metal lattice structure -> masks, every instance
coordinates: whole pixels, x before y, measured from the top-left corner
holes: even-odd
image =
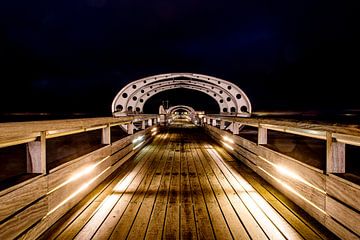
[[[210,96],[218,103],[221,113],[230,113],[239,116],[249,116],[251,113],[251,104],[245,93],[235,84],[219,78],[200,74],[188,73],[169,73],[165,74],[155,75],[137,80],[130,83],[120,90],[114,99],[112,105],[112,112],[114,116],[120,116],[135,112],[139,113],[143,112],[143,108],[146,101],[158,93],[172,89],[183,88],[189,89],[202,92]]]

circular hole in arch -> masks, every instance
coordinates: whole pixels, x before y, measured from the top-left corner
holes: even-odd
[[[147,96],[150,96],[149,92],[148,94],[147,92]]]
[[[227,108],[223,108],[223,112],[227,112],[229,110]]]
[[[228,96],[226,100],[229,102],[231,101],[231,98],[229,97]]]
[[[209,90],[206,90],[207,93],[209,93]]]
[[[136,112],[140,112],[140,107],[136,107]]]
[[[147,83],[146,79],[145,81],[144,79],[143,83]]]
[[[235,107],[231,107],[230,110],[233,114],[236,110],[236,108]]]
[[[241,97],[241,94],[237,94],[236,97],[237,99],[241,99],[242,95]]]
[[[131,112],[132,110],[133,112],[133,107],[132,106],[128,106],[127,110]]]
[[[128,94],[127,93],[123,93],[122,96],[123,98],[127,98],[128,96]]]
[[[150,89],[154,88],[152,87],[154,86],[150,86]]]
[[[141,92],[142,93],[146,92],[142,89]]]
[[[218,85],[219,84],[222,82],[218,81]]]
[[[222,103],[224,102],[223,99],[220,99],[219,102]]]
[[[214,94],[214,97],[218,96],[216,95],[218,94]]]
[[[116,108],[117,111],[122,111],[123,110],[123,106],[121,105],[117,105]]]
[[[211,87],[211,89],[214,89],[214,87]]]
[[[137,99],[137,97],[135,96],[132,98],[135,102]]]
[[[247,106],[243,106],[239,109],[243,112],[248,112],[248,110]]]
[[[233,88],[230,86],[227,87],[229,91],[230,90]]]
[[[138,88],[137,87],[135,84],[131,87],[134,89]]]
[[[221,94],[224,92],[221,90],[218,92]]]
[[[142,99],[138,100],[142,103],[145,101]]]
[[[154,92],[157,92],[157,90],[154,90]]]

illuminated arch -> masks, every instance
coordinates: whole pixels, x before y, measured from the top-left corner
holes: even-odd
[[[178,105],[171,107],[168,109],[167,110],[168,113],[171,114],[179,110],[183,110],[189,113],[190,114],[196,114],[196,111],[192,107],[184,105]]]
[[[188,73],[170,73],[168,74],[164,74],[156,75],[144,78],[131,82],[118,92],[112,103],[112,111],[115,116],[125,114],[128,112],[142,112],[144,105],[148,99],[161,92],[172,89],[181,88],[190,89],[203,92],[213,98],[218,103],[221,113],[230,113],[242,116],[249,116],[251,113],[251,104],[245,93],[236,85],[228,81],[222,79],[200,74]]]

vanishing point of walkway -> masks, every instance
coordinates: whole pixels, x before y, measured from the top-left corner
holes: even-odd
[[[155,137],[152,143],[146,146],[133,158],[124,164],[119,170],[103,183],[42,236],[42,239],[205,239],[333,239],[332,235],[321,227],[292,203],[238,161],[228,154],[205,134],[201,129],[186,123],[181,123],[173,125],[165,131]]]

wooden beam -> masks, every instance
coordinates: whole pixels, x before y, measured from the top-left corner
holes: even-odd
[[[239,132],[240,124],[237,122],[233,122],[233,129],[232,130],[233,134],[239,134]]]
[[[259,127],[258,130],[258,145],[263,144],[267,144],[267,129],[265,128]]]
[[[105,145],[111,144],[111,127],[109,126],[105,127],[107,128],[102,128],[102,141],[101,139],[102,144],[107,144]]]
[[[225,129],[225,121],[224,120],[220,120],[220,129],[223,130]]]
[[[132,134],[131,135],[134,133],[134,127],[133,123],[129,123],[127,126],[127,127],[128,134]]]
[[[144,130],[146,127],[146,121],[144,121],[146,120],[142,121],[141,129]]]
[[[40,137],[35,141],[27,143],[27,172],[30,173],[41,173],[45,174],[46,172],[46,132],[41,132]]]
[[[217,126],[215,117],[213,120],[212,118],[212,126],[216,127]]]
[[[329,173],[345,173],[345,144],[343,143],[338,142],[332,137],[332,133],[327,131],[326,135],[327,139],[327,145],[326,168],[326,172]]]

